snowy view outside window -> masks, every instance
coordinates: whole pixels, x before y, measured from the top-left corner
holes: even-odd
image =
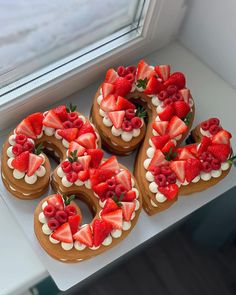
[[[1,26],[0,35],[0,87],[5,85],[47,65],[80,50],[109,35],[133,23],[137,14],[138,4],[143,1],[127,0],[58,0],[0,0],[0,22]]]

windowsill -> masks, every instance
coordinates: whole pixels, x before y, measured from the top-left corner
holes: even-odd
[[[64,290],[69,288],[75,284],[80,282],[113,261],[135,248],[194,211],[215,198],[219,196],[235,185],[236,169],[232,169],[229,175],[220,184],[213,187],[202,193],[197,193],[189,197],[180,197],[178,201],[169,209],[155,216],[150,217],[144,212],[141,213],[140,218],[136,226],[129,236],[117,246],[103,254],[81,263],[70,265],[60,263],[52,259],[40,249],[35,238],[34,239],[32,224],[28,221],[32,219],[33,206],[39,201],[32,202],[29,206],[30,210],[21,210],[22,203],[12,198],[3,197],[8,206],[22,228],[28,233],[27,235],[34,247],[34,250],[21,248],[20,239],[24,240],[23,236],[17,239],[9,246],[9,257],[4,256],[1,265],[2,282],[8,282],[4,277],[10,274],[5,271],[4,265],[8,263],[10,269],[18,269],[23,275],[21,285],[29,286],[30,284],[35,282],[35,269],[38,269],[38,277],[42,275],[41,263],[37,264],[36,260],[32,277],[25,270],[33,269],[31,263],[26,258],[23,265],[17,259],[13,260],[9,258],[11,251],[15,251],[15,246],[10,246],[13,245],[18,245],[18,252],[27,257],[34,257],[36,251],[46,268],[52,276],[59,288]],[[220,117],[225,128],[229,130],[232,134],[236,134],[236,126],[231,123],[234,116],[234,99],[236,91],[207,67],[190,52],[177,43],[172,44],[146,57],[150,64],[159,63],[168,63],[172,65],[175,70],[186,72],[188,86],[192,90],[192,94],[195,99],[196,107],[196,115],[195,124],[209,117],[214,116]],[[66,98],[66,102],[70,101],[79,105],[79,111],[87,115],[89,114],[91,102],[99,83],[96,83],[74,95],[70,99]],[[13,288],[17,290],[19,286],[19,281],[15,281],[13,273],[9,286],[5,286],[5,294],[11,291],[14,295]],[[120,162],[126,164],[131,170],[134,159],[134,155],[127,158],[119,158]],[[16,225],[13,231],[20,232],[21,230]],[[0,234],[2,244],[5,243],[4,236]],[[12,231],[11,233],[13,240],[15,235]],[[223,98],[227,98],[227,105]],[[8,225],[8,219],[4,222]],[[69,274],[70,280],[65,274]],[[10,216],[6,217],[10,220]]]

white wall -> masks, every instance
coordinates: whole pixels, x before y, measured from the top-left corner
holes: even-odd
[[[179,37],[182,44],[193,52],[229,83],[236,88],[236,0],[189,0],[188,9],[185,20],[182,26]]]

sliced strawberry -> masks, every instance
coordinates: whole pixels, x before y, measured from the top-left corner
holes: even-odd
[[[58,210],[64,210],[64,203],[61,195],[59,194],[53,194],[55,195],[51,195],[47,200],[48,204],[52,205],[54,207]]]
[[[175,173],[178,179],[182,182],[184,182],[185,178],[185,161],[171,161],[170,163],[170,167]]]
[[[109,95],[110,94],[114,93],[115,87],[113,84],[104,82],[102,85],[102,92],[103,98]]]
[[[115,177],[116,182],[117,184],[121,184],[128,190],[130,190],[132,188],[131,181],[131,175],[129,171],[127,170],[123,170],[119,172]]]
[[[103,157],[104,153],[101,149],[88,149],[87,152],[87,154],[91,156],[90,167],[93,168],[98,168],[100,164]]]
[[[106,74],[105,81],[107,83],[114,83],[118,76],[118,75],[116,71],[114,69],[110,68],[107,72]]]
[[[117,110],[123,110],[132,109],[134,110],[136,108],[135,105],[128,100],[122,97],[123,96],[118,96],[116,103],[117,107]]]
[[[136,195],[135,191],[129,190],[130,191],[126,192],[123,198],[123,201],[128,202],[132,202],[135,198],[136,200]]]
[[[62,122],[57,114],[52,110],[50,110],[50,112],[49,110],[43,120],[43,125],[44,125],[51,128],[58,129],[62,129],[64,128]]]
[[[66,108],[66,106],[65,105],[61,105],[57,107],[53,109],[53,110],[58,117],[59,117],[62,122],[66,121],[68,118],[68,114]]]
[[[73,236],[73,238],[77,241],[78,241],[83,244],[89,247],[92,247],[93,245],[93,236],[91,228],[89,224],[87,224],[82,227],[81,227],[79,231],[76,232]]]
[[[208,145],[209,147],[212,143],[211,139],[209,137],[205,136],[203,136],[199,145],[198,149],[198,153],[200,156],[203,152],[207,151]]]
[[[179,101],[175,101],[173,105],[174,107],[176,116],[177,116],[182,119],[185,118],[190,111],[190,109],[189,104],[188,104],[184,101],[183,101],[177,100]]]
[[[155,73],[154,69],[147,64],[144,60],[140,60],[140,61],[137,68],[137,80],[140,80],[138,79],[144,80],[145,78],[149,79],[151,76],[155,75]]]
[[[178,186],[175,184],[170,184],[165,187],[158,187],[159,192],[161,192],[168,200],[172,200],[177,196],[178,192]]]
[[[176,116],[175,116],[170,120],[168,128],[168,132],[171,138],[174,138],[186,132],[188,128],[186,124],[179,118]]]
[[[99,168],[102,170],[106,170],[106,169],[110,170],[114,172],[117,172],[120,168],[119,169],[119,164],[116,157],[114,156],[111,157],[101,164]]]
[[[114,84],[115,88],[115,92],[113,92],[117,95],[124,96],[126,95],[131,91],[132,85],[125,77],[119,77],[115,80]]]
[[[84,170],[86,171],[80,171],[78,172],[78,176],[79,180],[83,182],[87,180],[88,180],[90,175],[88,170]]]
[[[132,215],[135,209],[135,203],[133,202],[121,202],[122,206],[123,207],[121,207],[124,219],[124,220],[129,221],[130,221]]]
[[[28,176],[32,176],[38,168],[39,168],[43,161],[43,158],[37,155],[30,153],[29,156],[29,164],[27,174]]]
[[[36,135],[35,134],[32,126],[29,120],[28,119],[27,117],[26,119],[24,119],[21,123],[20,122],[16,128],[16,134],[22,134],[30,138],[35,139],[36,139]]]
[[[101,212],[101,215],[114,211],[118,209],[119,209],[119,207],[115,201],[113,199],[109,198],[106,201],[105,205]]]
[[[115,172],[111,170],[107,169],[90,169],[90,179],[92,187],[102,182],[104,182],[108,179],[110,179],[113,175],[114,177]]]
[[[93,188],[94,191],[102,200],[105,199],[106,192],[109,190],[108,184],[105,182],[101,182],[101,183],[94,185]]]
[[[121,229],[122,227],[122,209],[116,209],[118,210],[114,211],[104,214],[101,216],[103,220],[104,220],[113,226],[113,228],[117,229]]]
[[[174,116],[175,112],[175,111],[172,105],[167,105],[162,111],[162,112],[158,114],[161,120],[164,121],[168,121]]]
[[[118,109],[116,102],[116,96],[109,94],[111,95],[109,95],[102,99],[100,106],[103,111],[107,112],[119,110]]]
[[[164,146],[161,150],[163,153],[168,153],[172,147],[172,151],[176,146],[176,144],[175,140],[169,140]]]
[[[208,147],[208,151],[216,158],[222,162],[225,162],[229,156],[230,154],[230,145],[226,144],[212,144],[212,145]]]
[[[156,167],[164,164],[167,163],[167,162],[164,155],[160,150],[156,150],[152,159],[148,167],[148,171],[151,171]]]
[[[83,134],[78,137],[75,141],[87,149],[92,149],[96,148],[96,137],[94,133],[85,133],[87,134]]]
[[[84,155],[84,154],[86,150],[86,148],[85,148],[76,142],[75,141],[71,141],[69,144],[69,150],[68,148],[69,154],[69,156],[71,152],[77,151],[76,156],[80,156]]]
[[[78,136],[82,135],[83,134],[90,133],[94,133],[95,135],[95,131],[93,127],[90,122],[85,122],[79,130],[78,132]]]
[[[197,176],[200,174],[201,168],[201,164],[200,160],[196,159],[187,159],[185,162],[185,176],[187,181],[190,182]]]
[[[193,158],[197,158],[186,148],[183,148],[178,154],[178,159],[181,160],[186,160],[190,158],[195,159]]]
[[[195,144],[190,144],[185,146],[184,148],[188,150],[189,152],[195,156],[199,155],[198,154],[198,149],[197,151],[198,145],[199,144],[193,143]],[[178,151],[176,152],[180,153],[183,148],[178,148]]]
[[[89,155],[84,155],[86,156],[82,156],[78,157],[77,161],[82,165],[84,170],[88,170],[90,164],[91,158],[91,156]]]
[[[58,130],[58,134],[63,137],[63,138],[69,142],[70,142],[74,141],[77,137],[78,133],[78,129],[76,128],[67,128],[69,129]]]
[[[121,126],[123,122],[125,114],[125,113],[124,109],[123,111],[117,111],[109,112],[108,115],[113,124],[117,129],[121,128]]]
[[[101,245],[105,238],[109,235],[113,228],[112,224],[100,219],[95,219],[93,223],[93,245],[96,247],[100,245]]]
[[[80,215],[72,215],[74,216],[69,216],[68,219],[68,223],[69,223],[72,235],[73,235],[78,231],[78,227],[81,220],[81,219]]]
[[[184,89],[180,89],[179,92],[182,96],[184,100],[187,104],[189,104],[190,92],[191,91],[187,88],[182,88]]]
[[[159,81],[156,77],[152,76],[148,81],[146,87],[144,91],[145,94],[157,94],[163,90],[165,89],[165,88],[162,82]]]
[[[179,90],[185,87],[186,82],[184,74],[180,72],[176,72],[171,75],[170,75],[169,79],[164,82],[164,85],[166,88],[171,85],[175,85],[177,86]]]
[[[42,123],[44,118],[42,113],[39,112],[37,113],[32,114],[27,117],[32,127],[35,134],[36,135],[37,135],[41,134],[43,125]]]
[[[169,140],[170,138],[168,134],[160,136],[153,136],[152,135],[151,140],[156,148],[157,149],[162,149]]]
[[[159,135],[164,135],[166,133],[169,122],[167,121],[154,121],[153,124],[153,128],[157,131]]]
[[[19,155],[13,159],[12,164],[13,168],[19,170],[21,172],[26,172],[28,170],[29,162],[29,151],[24,151],[26,152],[23,152]]]
[[[230,143],[230,139],[232,136],[229,132],[223,129],[224,130],[221,130],[216,134],[213,136],[212,141],[213,144],[217,143],[218,144],[228,144]]]
[[[168,65],[157,65],[159,66],[155,66],[155,70],[159,77],[164,81],[165,81],[169,78],[170,74],[170,66]]]
[[[67,222],[63,224],[60,227],[54,231],[51,236],[52,238],[61,242],[68,243],[73,243],[73,239],[69,223]]]

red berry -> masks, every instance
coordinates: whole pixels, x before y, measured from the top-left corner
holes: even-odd
[[[127,72],[124,66],[120,66],[117,68],[117,72],[120,77],[124,77],[127,73]]]
[[[76,210],[75,206],[71,205],[67,205],[65,208],[65,212],[66,212],[68,216],[73,216],[77,214],[77,210]]]
[[[122,129],[127,132],[133,131],[132,130],[133,128],[131,122],[126,120],[122,123]]]
[[[209,173],[212,169],[211,164],[208,162],[203,162],[202,165],[202,170],[207,173]]]
[[[176,183],[176,177],[175,173],[171,173],[171,174],[167,176],[167,181],[169,184],[173,184]]]
[[[76,182],[78,179],[78,174],[76,172],[72,171],[73,172],[69,172],[66,176],[67,180],[72,183]]]
[[[83,170],[83,167],[81,163],[77,162],[73,162],[72,165],[72,169],[73,171],[78,173],[79,172]]]
[[[184,100],[183,96],[179,93],[177,93],[172,96],[172,100],[175,102],[176,101],[184,101]]]
[[[78,114],[75,112],[70,112],[72,113],[68,113],[68,117],[69,121],[73,122],[78,118]]]
[[[158,186],[163,187],[167,185],[166,180],[167,180],[165,175],[163,174],[159,174],[155,176],[155,182],[156,182]]]
[[[166,176],[171,175],[172,174],[172,170],[170,169],[169,165],[164,165],[160,167],[160,169],[161,173],[165,175]]]
[[[58,221],[58,222],[62,224],[66,222],[67,222],[68,218],[68,216],[66,212],[62,210],[58,210],[55,215],[55,217]]]
[[[75,127],[74,126],[74,124],[70,121],[65,121],[63,124],[63,127],[66,129]]]
[[[83,125],[84,124],[82,119],[81,118],[77,118],[73,123],[74,123],[74,127],[78,128],[79,130]]]
[[[119,198],[123,193],[124,195],[127,191],[127,190],[122,184],[118,184],[115,189],[115,193]]]
[[[126,75],[125,78],[127,80],[132,84],[134,82],[135,78],[134,79],[134,74],[130,73]]]
[[[171,105],[173,104],[173,100],[170,98],[166,98],[164,101],[164,106]]]
[[[212,169],[216,170],[220,169],[221,165],[220,160],[216,159],[214,159],[211,161],[211,165]]]
[[[206,161],[207,158],[209,154],[208,152],[204,152],[200,155],[200,159],[204,161]]]
[[[128,80],[123,77],[118,77],[115,81],[114,83],[115,87],[115,94],[119,95],[120,96],[124,96],[129,93],[132,87],[132,85]]]
[[[215,125],[219,126],[220,120],[217,118],[211,118],[208,120],[211,127],[211,125]]]
[[[16,143],[22,145],[27,141],[27,137],[25,135],[21,134],[17,135],[16,134],[15,141]]]
[[[23,146],[23,150],[26,151],[32,152],[34,148],[34,144],[30,141],[28,141],[24,143]]]
[[[135,111],[132,109],[127,109],[125,112],[125,118],[129,120],[130,120],[135,117]]]
[[[167,97],[168,99],[168,95],[169,96],[167,91],[164,90],[162,91],[158,94],[158,98],[160,101],[164,101]]]
[[[157,166],[152,169],[152,174],[155,176],[161,173],[161,170],[159,166]]]
[[[107,182],[109,190],[110,190],[114,191],[116,186],[116,184],[115,179],[109,179],[105,182]]]
[[[175,85],[169,85],[166,90],[168,94],[168,95],[172,95],[176,93],[178,90],[177,86]]]
[[[209,133],[210,131],[211,135],[215,135],[216,134],[220,131],[220,127],[216,125],[211,125],[209,129]]]
[[[61,167],[63,171],[63,172],[67,173],[71,172],[72,168],[72,166],[70,162],[69,161],[65,161],[61,163]]]
[[[23,148],[22,145],[18,144],[16,144],[12,147],[12,151],[15,156],[17,156],[23,152]]]
[[[201,128],[205,131],[209,130],[210,125],[209,122],[210,121],[205,121],[201,123]]]
[[[114,197],[115,193],[113,190],[110,190],[106,192],[105,195],[106,200],[107,198],[111,198]]]
[[[139,117],[135,117],[131,119],[131,123],[133,128],[136,129],[141,127],[142,125],[142,121]]]
[[[48,227],[53,231],[57,229],[60,225],[60,224],[57,219],[53,218],[52,217],[49,221],[48,219]]]
[[[56,216],[55,215],[56,211],[55,207],[51,205],[47,205],[47,207],[46,205],[43,211],[44,215],[48,218]]]
[[[136,66],[128,66],[126,69],[127,73],[130,73],[135,74],[136,72]]]

